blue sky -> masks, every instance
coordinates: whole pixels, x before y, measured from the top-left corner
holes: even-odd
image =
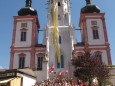
[[[25,0],[0,0],[0,66],[1,66],[5,68],[9,68],[10,56],[10,48],[12,40],[13,24],[13,16],[17,16],[17,13],[19,9],[25,6]],[[115,35],[115,31],[114,29],[115,25],[114,20],[115,22],[115,9],[114,11],[115,5],[115,0],[92,0],[92,4],[95,4],[100,7],[101,11],[101,13],[105,13],[105,18],[107,30],[110,46],[111,51],[112,63],[115,64],[115,46],[115,38],[114,40]],[[40,29],[43,29],[44,26],[47,22],[47,0],[32,0],[32,7],[36,9],[37,10],[40,24]],[[80,10],[84,5],[85,7],[85,0],[70,0],[71,4],[71,19],[72,25],[73,23],[76,28],[80,28],[78,26],[80,14]],[[42,35],[39,36],[42,37]],[[41,43],[41,40],[40,41]]]

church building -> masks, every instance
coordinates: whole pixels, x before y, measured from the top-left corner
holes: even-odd
[[[74,50],[77,54],[77,56],[81,55],[82,52],[86,49],[88,49],[94,52],[99,56],[102,61],[108,65],[112,65],[111,59],[110,50],[107,33],[105,19],[105,13],[101,13],[99,8],[95,5],[93,5],[90,3],[86,3],[86,6],[81,9],[79,24],[81,35],[82,41],[77,43],[76,30],[71,21],[70,0],[57,0],[48,0],[48,4],[47,23],[44,27],[44,33],[43,42],[42,44],[38,44],[39,38],[38,40],[39,29],[40,27],[39,18],[36,10],[31,6],[32,0],[26,0],[26,5],[18,11],[18,15],[14,17],[14,24],[12,40],[10,58],[10,69],[17,69],[30,68],[34,69],[35,72],[37,76],[37,81],[40,82],[49,78],[53,76],[49,74],[49,72],[51,67],[54,66],[54,70],[53,75],[56,76],[61,71],[68,71],[68,77],[73,77],[73,67],[71,63],[72,59],[73,59],[72,54]],[[56,15],[57,27],[56,27],[58,39],[58,45],[60,57],[60,62],[58,62],[58,58],[56,54],[56,49],[54,39],[54,9],[56,2],[57,4],[57,11]]]

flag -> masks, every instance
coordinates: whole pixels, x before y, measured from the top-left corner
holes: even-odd
[[[66,75],[69,73],[67,69],[65,72],[65,76]]]
[[[59,44],[58,40],[57,27],[57,1],[54,7],[54,38],[55,48],[56,50],[57,62],[60,63],[60,52],[58,42]]]
[[[66,71],[60,71],[59,73],[60,77],[62,74],[64,76],[68,74],[69,73],[67,69]]]
[[[52,74],[54,71],[54,65],[53,63],[50,69],[49,74]]]
[[[63,75],[63,71],[60,71],[59,74],[60,76]]]

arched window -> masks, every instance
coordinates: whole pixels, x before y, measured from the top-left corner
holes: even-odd
[[[93,39],[99,39],[98,29],[93,29]]]
[[[62,54],[61,57],[61,68],[64,68],[64,58]]]
[[[92,27],[93,39],[99,39],[99,35],[98,28],[97,26],[94,26]]]
[[[26,28],[22,28],[21,30],[20,41],[26,41],[27,33],[27,29]]]
[[[19,40],[23,41],[26,41],[26,32],[22,31],[21,34],[21,39]]]
[[[61,16],[59,14],[58,16],[58,20],[61,20]]]
[[[61,6],[61,4],[62,3],[58,2],[58,6]]]
[[[61,36],[59,34],[59,44],[61,44]]]
[[[37,70],[42,70],[42,67],[43,57],[37,57]]]
[[[62,54],[60,57],[60,62],[59,64],[57,60],[57,68],[64,68],[64,56]]]
[[[43,63],[42,65],[43,61],[44,54],[40,53],[38,54],[37,55],[37,62],[36,67],[37,65],[37,70],[42,70],[42,67]]]
[[[25,57],[26,55],[22,53],[20,54],[19,55],[19,68],[24,68],[25,66]]]
[[[98,58],[101,63],[102,63],[102,52],[98,51],[95,52],[95,57]]]

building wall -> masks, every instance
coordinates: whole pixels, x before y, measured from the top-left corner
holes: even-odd
[[[115,67],[110,67],[110,81],[112,82],[113,86],[115,86]]]
[[[98,48],[96,49],[97,48],[93,49],[92,50],[90,47],[89,50],[91,49],[91,51],[92,55],[93,53],[98,51],[101,52],[102,56],[102,61],[106,64],[108,65],[108,61],[107,52],[104,48],[104,50],[102,49],[99,50]],[[83,53],[85,48],[84,47],[76,46],[75,45],[74,50],[76,50],[76,53],[81,52]]]
[[[32,38],[32,21],[29,21],[27,17],[26,20],[27,21],[23,21],[17,22],[16,29],[15,43],[15,47],[20,47],[27,46],[31,46],[32,42],[31,44],[32,40],[31,42]],[[21,33],[21,29],[24,29],[21,27],[21,23],[27,23],[27,28],[23,28],[26,29],[27,29],[27,34],[26,39],[27,37],[26,41],[22,41],[24,42],[20,41]],[[20,18],[20,20],[25,20],[22,18]],[[30,18],[29,17],[29,19],[30,19]]]
[[[84,13],[80,15],[80,20],[79,25],[82,30],[81,32],[83,33],[81,33],[82,37],[82,42],[85,43],[81,45],[77,45],[75,49],[79,51],[82,50],[88,49],[92,51],[101,51],[102,53],[102,61],[106,64],[112,65],[110,64],[112,64],[111,60],[110,49],[108,39],[106,27],[104,15],[104,13]],[[95,39],[93,37],[93,29],[99,30],[98,31],[99,38]],[[95,34],[96,36],[97,38],[97,34]]]
[[[105,64],[109,64],[108,63],[107,53],[106,50],[93,50],[93,52],[100,51],[102,55],[102,60]]]
[[[25,75],[23,75],[23,85],[21,86],[32,86],[36,83],[36,79],[32,77]]]
[[[40,83],[45,80],[49,78],[49,71],[48,62],[47,61],[43,61],[43,66],[42,64],[43,69],[38,71],[35,71],[35,73],[37,76],[37,82]]]
[[[102,61],[106,64],[108,64],[107,51],[105,50],[101,50],[102,54]]]
[[[86,21],[87,27],[88,41],[89,45],[96,45],[101,44],[105,44],[104,30],[103,29],[102,19],[88,19]],[[94,26],[91,25],[91,21],[97,21],[98,30],[99,34],[99,39],[93,39],[92,27]],[[96,17],[98,18],[98,16]]]
[[[55,66],[55,70],[56,74],[63,70],[68,70],[70,74],[68,75],[72,76],[72,72],[74,72],[70,69],[72,69],[71,61],[72,57],[72,52],[74,48],[74,46],[72,45],[76,44],[75,29],[71,24],[71,18],[69,0],[64,0],[67,2],[62,1],[62,6],[58,6],[58,11],[56,16],[58,16],[57,18],[57,26],[58,30],[57,29],[58,37],[60,34],[61,38],[61,44],[59,44],[59,48],[60,54],[64,56],[64,68],[57,69],[57,60],[53,35],[54,23],[54,19],[53,21],[54,16],[54,12],[55,0],[54,1],[54,3],[48,5],[48,22],[46,27],[45,28],[46,33],[45,31],[44,39],[43,39],[47,49],[45,50],[41,49],[43,48],[38,48],[32,45],[36,45],[38,40],[37,35],[38,35],[37,32],[36,25],[37,27],[35,20],[37,18],[33,18],[30,16],[27,18],[19,18],[15,19],[16,23],[15,21],[16,26],[16,28],[14,24],[14,32],[16,29],[16,33],[15,31],[13,37],[14,38],[16,39],[13,39],[12,49],[11,49],[13,54],[11,55],[13,59],[10,60],[13,61],[13,68],[18,68],[19,64],[19,55],[20,53],[24,53],[26,55],[25,60],[25,67],[30,67],[30,65],[33,67],[37,65],[37,54],[42,53],[44,53],[47,59],[48,59],[47,62],[43,61],[43,66],[41,71],[35,71],[38,77],[37,78],[38,81],[41,81],[46,79],[49,78],[49,73],[48,75],[51,65],[54,64]],[[90,48],[91,50],[96,51],[98,50],[102,52],[102,59],[107,65],[108,63],[108,59],[106,47],[109,47],[105,45],[105,39],[104,29],[106,29],[103,25],[103,21],[100,15],[99,16],[91,14],[91,16],[85,16],[83,20],[82,18],[80,24],[81,22],[80,28],[84,30],[85,28],[86,32],[84,31],[82,34],[83,39],[86,39],[82,41],[87,45],[83,45],[81,50],[81,46],[76,48],[79,51]],[[20,39],[21,35],[20,33],[22,28],[21,27],[21,23],[24,23],[22,22],[27,22],[27,28],[23,28],[26,29],[27,29],[27,39],[25,42],[21,42]],[[99,32],[99,39],[94,40],[93,38],[91,21],[97,21],[97,24]],[[26,76],[24,76],[24,86],[25,86],[25,82],[26,84],[26,86],[30,86],[31,85],[27,85],[30,79]],[[34,80],[29,84],[33,85],[31,84],[35,81]],[[82,23],[82,20],[85,21],[85,23]],[[13,49],[17,47],[21,47],[16,49]],[[61,19],[58,19],[59,17],[59,14]],[[99,45],[98,47],[94,45]],[[93,45],[95,46],[89,46],[91,45]],[[103,46],[101,46],[100,45],[102,45],[103,43]],[[45,58],[44,56],[43,58]],[[107,40],[106,41],[107,43]],[[27,48],[28,47],[30,48]]]
[[[18,68],[19,62],[19,58],[18,54],[21,54],[22,53],[26,55],[25,60],[25,67],[29,67],[33,68],[32,67],[34,68],[35,64],[35,60],[34,57],[35,59],[34,55],[35,57],[35,52],[38,51],[38,50],[35,51],[35,47],[38,42],[38,38],[37,34],[38,35],[37,31],[39,27],[38,22],[39,24],[37,17],[38,16],[14,16],[14,24],[13,35],[12,39],[11,52],[10,67],[11,69]],[[26,41],[21,41],[21,31],[25,31],[27,32],[26,35]],[[27,23],[27,26],[23,26],[22,28],[21,24],[23,23]]]

